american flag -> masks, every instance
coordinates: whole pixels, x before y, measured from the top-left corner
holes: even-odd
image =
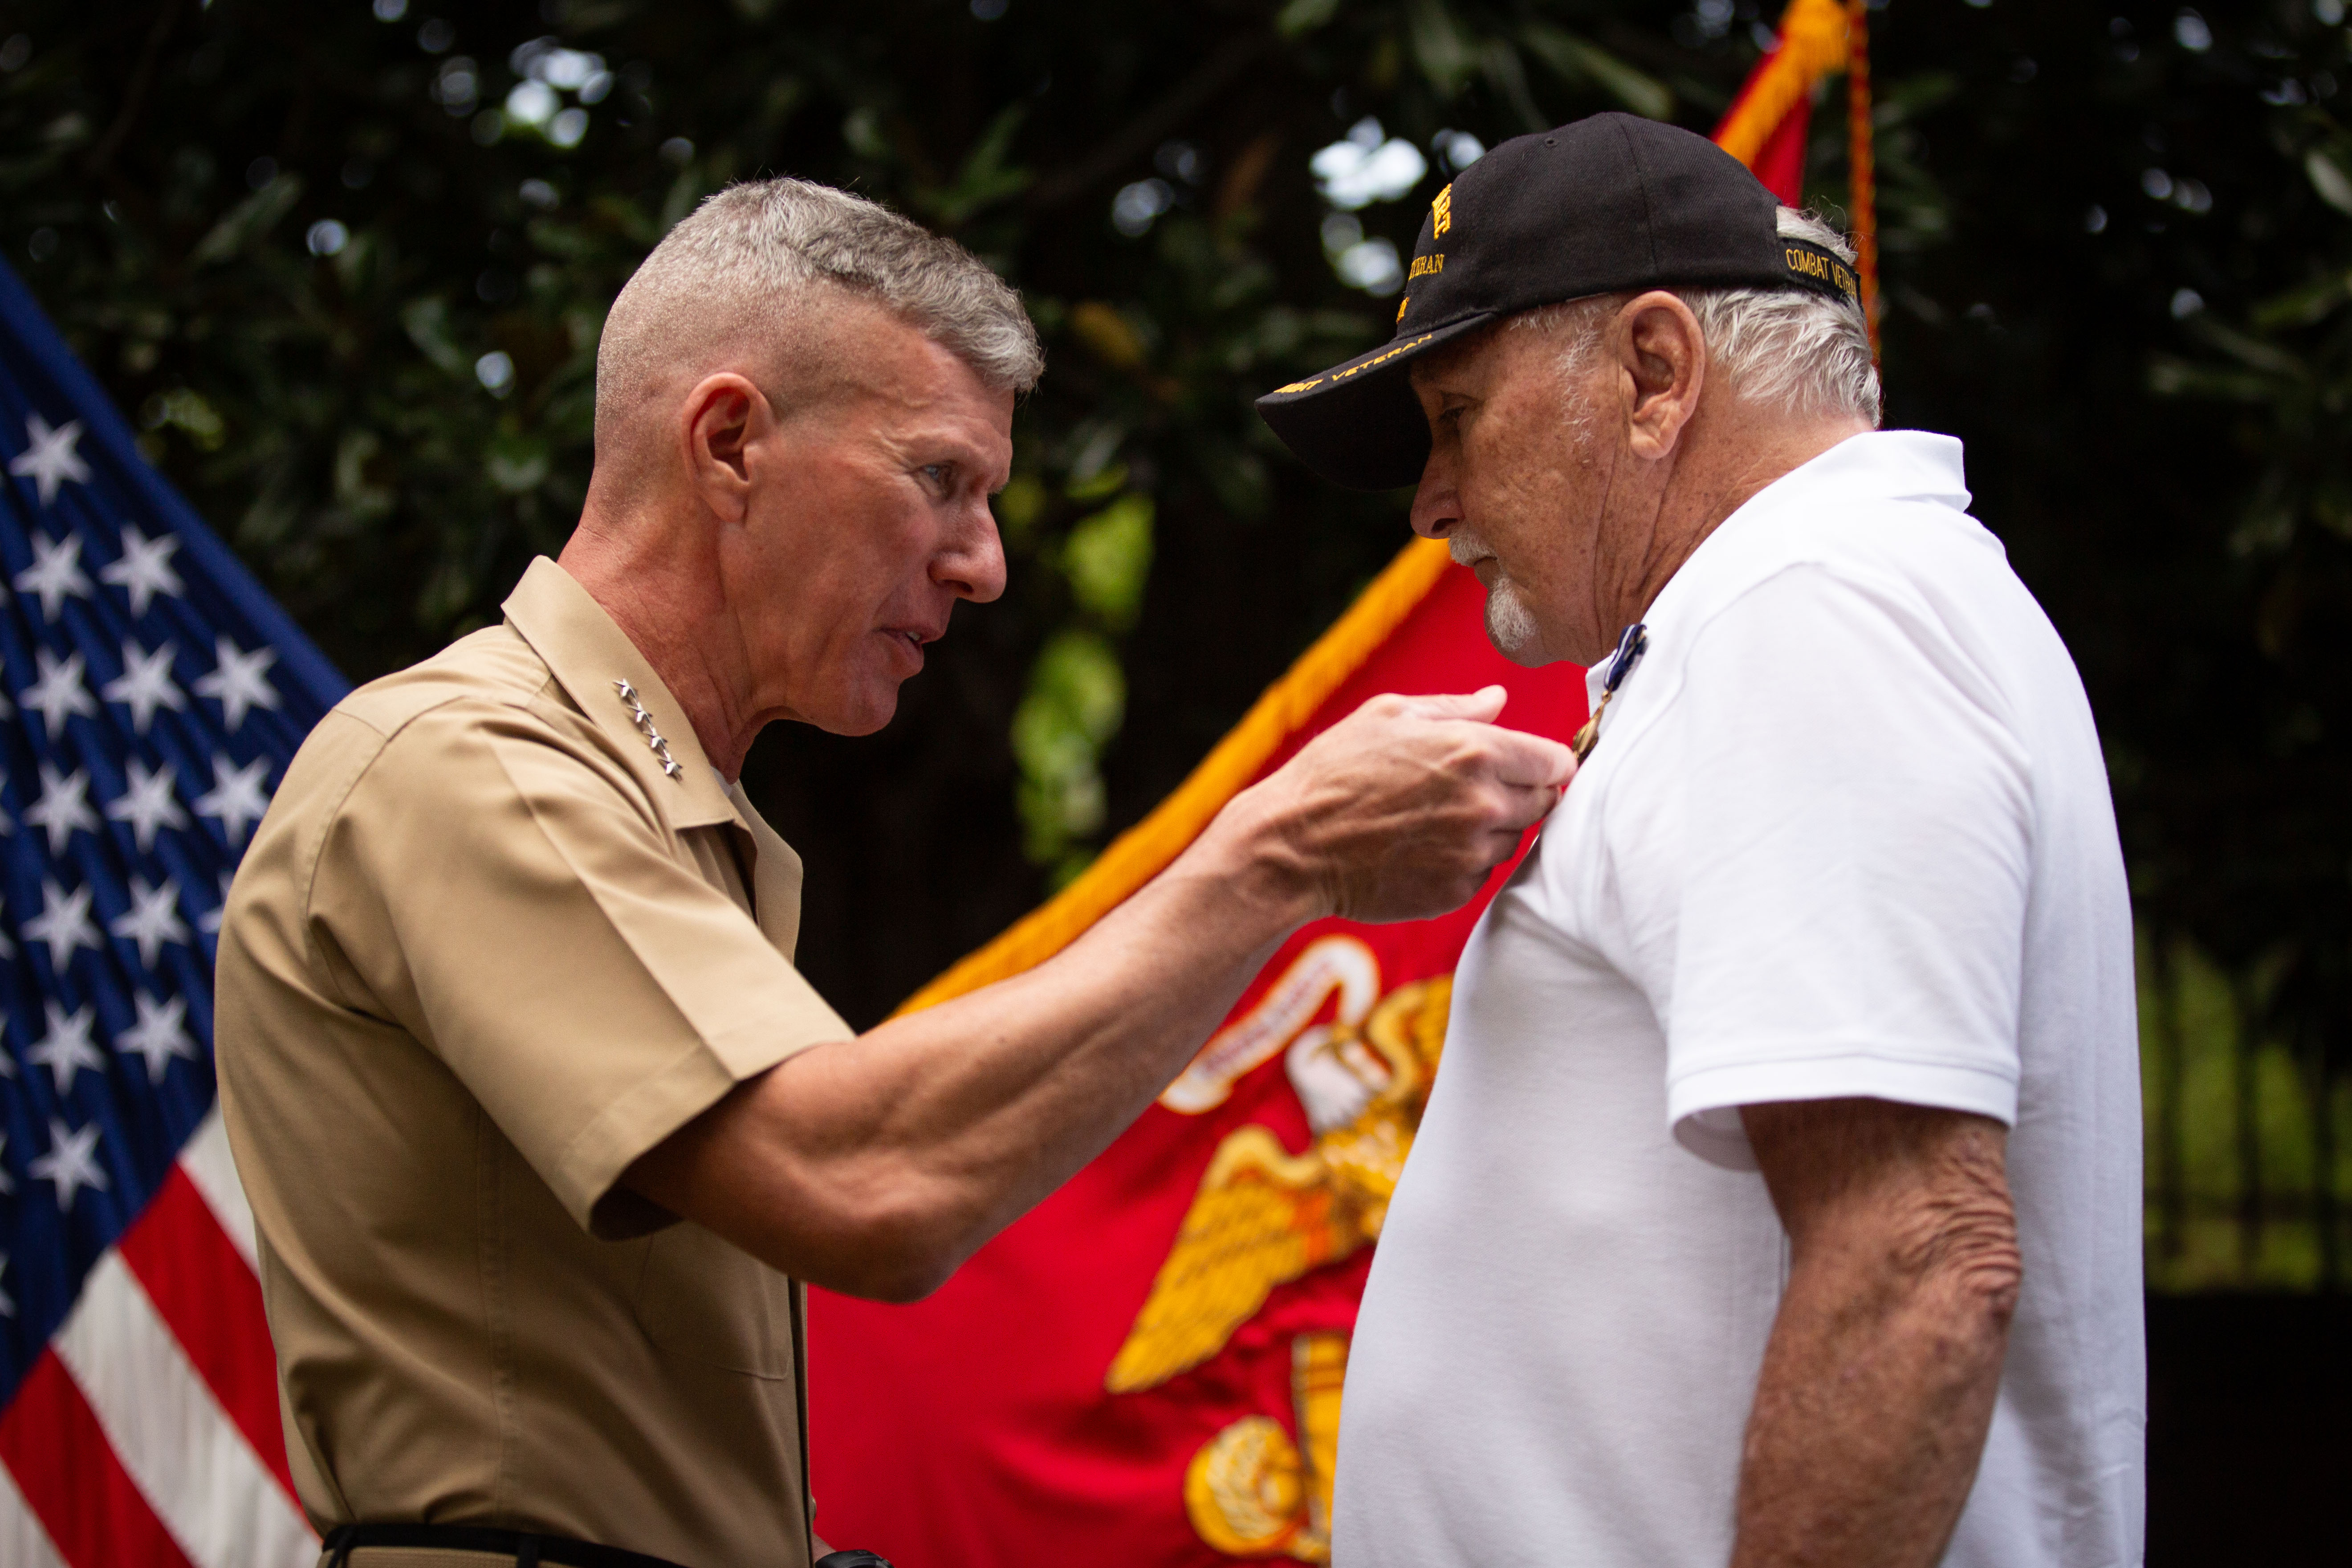
[[[295,747],[346,688],[332,668],[141,456],[130,431],[12,272],[0,264],[0,1568],[308,1568],[319,1549],[292,1494],[248,1212],[215,1107],[211,964],[229,877]]]

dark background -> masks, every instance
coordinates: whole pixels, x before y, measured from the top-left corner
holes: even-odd
[[[1128,7],[1045,0],[676,3],[256,0],[104,5],[16,0],[0,16],[0,245],[182,488],[355,681],[420,658],[490,616],[530,555],[561,547],[585,487],[594,340],[604,302],[668,224],[729,179],[783,172],[855,186],[958,236],[1023,288],[1048,342],[1050,374],[1016,418],[1018,479],[1001,506],[1015,580],[1002,604],[965,610],[886,732],[856,741],[779,727],[753,752],[750,787],[809,863],[803,967],[861,1025],[1026,910],[1165,793],[1405,539],[1401,497],[1349,497],[1310,483],[1254,420],[1251,395],[1384,338],[1394,298],[1341,281],[1308,157],[1370,116],[1427,157],[1421,183],[1349,216],[1405,252],[1461,131],[1487,143],[1601,109],[1627,108],[1708,130],[1759,50],[1755,4],[1246,0]],[[2213,6],[1898,0],[1873,12],[1890,423],[1962,436],[1977,505],[2075,652],[2105,735],[2142,936],[2149,1017],[2151,1273],[2159,1283],[2336,1289],[2343,1275],[2352,816],[2347,810],[2352,143],[2336,112],[2352,73],[2336,0]],[[2346,1466],[2340,1297],[2156,1302],[2153,1561],[2205,1562],[2304,1527],[2319,1545],[2260,1547],[2270,1562],[2343,1559],[2326,1487]],[[1819,117],[1810,186],[1834,218],[1847,197],[1836,98]],[[593,76],[545,64],[557,46],[597,57]],[[553,83],[537,106],[509,95],[535,72]]]

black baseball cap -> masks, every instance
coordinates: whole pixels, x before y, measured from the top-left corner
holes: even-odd
[[[1408,378],[1412,360],[1518,311],[1587,296],[1673,286],[1790,288],[1818,291],[1861,309],[1858,280],[1848,263],[1826,248],[1777,233],[1778,198],[1732,155],[1695,132],[1629,114],[1612,111],[1504,142],[1478,159],[1437,195],[1414,248],[1394,336],[1388,344],[1257,399],[1256,407],[1279,437],[1316,475],[1350,489],[1382,489],[1417,483],[1430,451],[1430,432]]]

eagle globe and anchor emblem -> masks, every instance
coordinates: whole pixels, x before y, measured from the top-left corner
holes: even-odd
[[[1278,1054],[1307,1115],[1313,1141],[1293,1155],[1268,1127],[1253,1123],[1229,1132],[1216,1149],[1149,1294],[1106,1375],[1105,1387],[1115,1395],[1151,1390],[1215,1356],[1277,1288],[1375,1242],[1422,1117],[1444,1044],[1452,976],[1420,979],[1381,994],[1379,960],[1355,937],[1330,934],[1307,946],[1249,1013],[1220,1030],[1160,1099],[1171,1111],[1199,1115],[1225,1101],[1237,1079]],[[1255,1413],[1231,1422],[1194,1453],[1184,1479],[1186,1513],[1203,1542],[1230,1555],[1328,1563],[1333,1470],[1349,1334],[1318,1331],[1293,1337],[1291,1378],[1296,1439],[1275,1417]],[[1336,993],[1335,1016],[1321,1017]]]

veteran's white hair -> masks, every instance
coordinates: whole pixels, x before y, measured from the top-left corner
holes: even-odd
[[[1709,363],[1740,396],[1794,414],[1855,416],[1876,426],[1882,416],[1882,391],[1865,325],[1858,310],[1840,300],[1809,289],[1747,288],[1679,288],[1671,289],[1692,309],[1706,345]],[[1588,368],[1608,318],[1630,296],[1622,293],[1588,297],[1520,313],[1507,325],[1564,336],[1560,368],[1571,381]],[[1784,237],[1802,238],[1831,250],[1851,265],[1855,255],[1844,237],[1814,214],[1782,206],[1778,213],[1778,232]],[[1589,422],[1589,409],[1575,416],[1580,427]]]
[[[867,199],[808,181],[780,178],[735,184],[709,197],[655,247],[621,291],[605,320],[598,346],[595,414],[599,454],[616,449],[630,419],[647,395],[685,373],[698,377],[748,353],[773,369],[753,378],[770,395],[792,404],[817,388],[784,384],[815,370],[797,350],[826,342],[828,319],[850,300],[869,301],[900,318],[961,358],[992,388],[1026,392],[1043,373],[1043,351],[1017,292],[964,247]]]

